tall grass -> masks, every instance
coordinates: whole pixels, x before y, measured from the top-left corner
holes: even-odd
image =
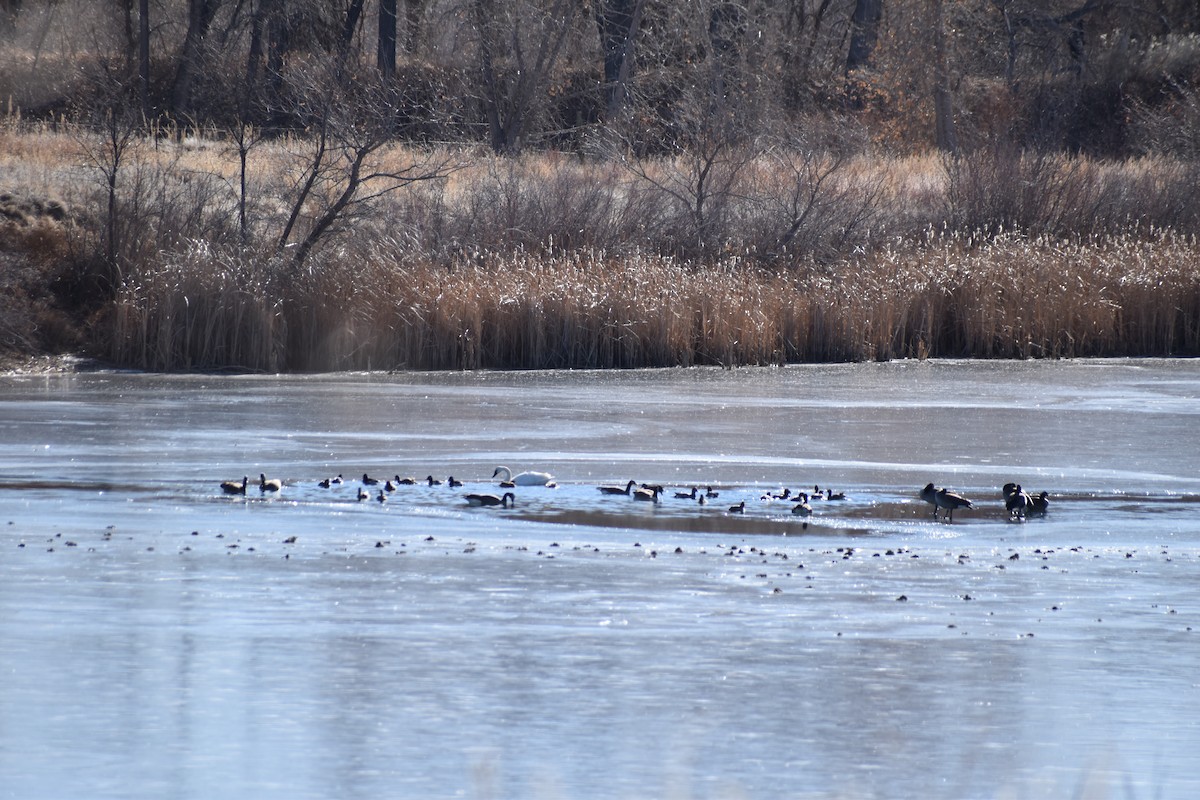
[[[114,359],[152,369],[240,367],[265,370],[548,368],[610,368],[705,364],[728,365],[953,356],[1002,358],[1200,354],[1200,242],[1160,231],[1150,238],[1100,237],[1067,243],[1049,237],[999,236],[980,246],[970,237],[951,234],[934,237],[922,248],[889,248],[862,259],[805,270],[771,271],[739,257],[701,268],[667,256],[639,253],[617,256],[596,252],[479,255],[450,264],[413,264],[401,253],[382,251],[364,263],[356,257],[332,258],[318,272],[297,276],[285,260],[235,258],[198,248],[131,281],[116,304]]]
[[[282,220],[295,143],[263,141],[252,163],[249,241],[236,236],[236,160],[220,142],[143,142],[120,185],[121,269],[113,285],[82,283],[68,274],[93,264],[104,228],[97,179],[78,150],[81,137],[10,123],[0,126],[0,193],[27,183],[66,209],[65,219],[41,223],[66,252],[44,271],[48,281],[98,287],[109,294],[86,306],[96,343],[119,363],[150,369],[340,370],[357,369],[595,368],[962,356],[995,358],[1109,355],[1200,355],[1200,198],[1194,194],[1195,165],[1158,157],[1116,162],[992,149],[951,160],[934,157],[879,158],[768,150],[738,163],[702,249],[682,245],[694,227],[664,195],[662,187],[688,185],[688,160],[665,159],[630,169],[618,160],[587,160],[553,153],[510,159],[464,154],[465,167],[448,178],[387,197],[367,215],[350,218],[302,268],[271,244]],[[0,225],[0,245],[35,258],[19,221]],[[411,157],[398,145],[390,156],[400,163]]]

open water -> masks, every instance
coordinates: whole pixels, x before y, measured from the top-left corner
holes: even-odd
[[[1200,783],[1200,361],[1108,360],[1055,362],[909,362],[732,370],[211,377],[100,373],[0,377],[0,798],[844,798],[1197,798]],[[517,486],[514,508],[468,508],[465,492],[501,492],[490,476],[497,465],[554,472],[557,488]],[[1008,480],[1051,497],[1047,515],[1010,522],[999,491]],[[917,493],[929,481],[967,495],[975,507],[935,521]],[[357,501],[362,476],[462,479],[463,488],[419,484]],[[846,500],[813,500],[811,518],[765,496],[817,486],[846,493]],[[600,494],[595,487],[634,480],[667,487],[659,504]],[[225,496],[219,482],[251,476],[248,496]],[[673,496],[694,486],[720,493],[705,505]],[[258,474],[285,482],[279,495],[257,490]],[[322,489],[317,481],[341,473],[346,483]]]

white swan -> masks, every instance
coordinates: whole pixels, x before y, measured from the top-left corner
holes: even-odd
[[[554,484],[554,478],[550,473],[529,471],[519,473],[514,476],[511,470],[505,466],[498,466],[491,477],[500,479],[501,483],[509,483],[522,486],[550,486]]]

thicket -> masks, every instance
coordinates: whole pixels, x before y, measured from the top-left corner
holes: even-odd
[[[0,89],[8,99],[0,132],[0,349],[80,349],[143,368],[269,370],[616,367],[943,356],[1010,357],[1200,354],[1200,201],[1195,197],[1200,13],[1189,3],[1025,2],[1021,0],[793,0],[778,4],[646,0],[440,0],[312,2],[305,0],[152,0],[71,4],[0,1]]]

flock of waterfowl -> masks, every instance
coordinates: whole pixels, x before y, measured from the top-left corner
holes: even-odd
[[[1046,514],[1049,506],[1049,492],[1043,491],[1036,495],[1024,491],[1021,485],[1009,482],[1003,486],[1001,492],[1010,520],[1022,520],[1029,516]],[[813,515],[813,502],[846,500],[846,494],[815,485],[811,491],[783,488],[779,493],[764,493],[760,500],[792,502],[791,514],[806,517]],[[423,480],[398,476],[382,480],[364,473],[356,495],[359,502],[371,499],[370,487],[376,491],[374,499],[381,503],[402,486],[424,485],[441,486],[443,481],[430,475]],[[933,518],[938,520],[938,511],[944,511],[944,519],[951,523],[955,509],[975,508],[971,500],[960,494],[930,482],[919,491],[919,497],[933,507]],[[499,465],[492,475],[502,489],[512,489],[519,486],[556,488],[555,476],[546,472],[527,471],[514,474],[510,468]],[[637,501],[657,503],[668,493],[663,485],[640,483],[632,478],[624,485],[602,485],[596,488],[603,495],[625,495]],[[502,494],[484,493],[468,493],[463,496],[469,506],[512,508],[516,501],[515,492],[507,491]],[[702,491],[695,485],[686,490],[672,492],[676,500],[692,500],[703,506],[720,496],[710,485]],[[250,484],[248,475],[240,481],[224,481],[219,485],[225,494],[245,495]],[[259,490],[261,494],[281,492],[284,482],[259,474]],[[346,479],[340,474],[317,482],[318,487],[328,488],[345,483]],[[747,503],[743,500],[727,509],[730,514],[745,514]],[[451,476],[443,482],[450,488],[462,487],[462,482]]]

